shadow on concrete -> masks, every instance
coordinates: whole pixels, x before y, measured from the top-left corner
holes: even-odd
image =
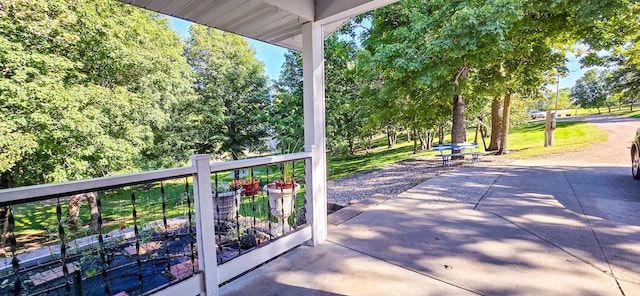
[[[639,292],[640,277],[637,266],[640,266],[640,222],[637,217],[640,210],[640,183],[632,179],[628,167],[603,165],[588,167],[573,166],[535,167],[515,167],[509,170],[511,174],[502,176],[477,209],[483,211],[494,213],[560,248],[578,259],[598,269],[614,275],[627,295],[633,295]]]
[[[243,277],[222,290],[232,293],[249,284],[262,294],[273,295],[308,293],[363,295],[466,295],[471,294],[494,295],[623,295],[640,295],[640,280],[636,266],[640,266],[640,227],[636,218],[626,215],[637,209],[640,186],[636,186],[624,167],[539,167],[514,166],[507,168],[487,167],[461,168],[427,181],[396,197],[373,205],[340,222],[329,230],[329,240],[317,248],[301,247]]]

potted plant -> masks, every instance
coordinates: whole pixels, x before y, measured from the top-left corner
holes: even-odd
[[[236,215],[241,196],[242,188],[235,188],[235,186],[232,188],[231,184],[227,182],[221,182],[215,187],[213,191],[214,205],[214,218],[217,220],[234,220]]]
[[[240,181],[240,186],[241,184],[245,196],[250,196],[255,195],[258,193],[259,189],[259,179],[255,178],[252,179]]]
[[[278,180],[273,183],[265,185],[264,189],[267,193],[269,201],[269,206],[271,214],[279,219],[279,221],[285,221],[293,212],[295,204],[295,199],[297,191],[300,189],[300,185],[295,182],[292,177],[293,171],[293,162],[288,162],[283,164],[282,170],[283,174],[283,180]]]
[[[293,162],[287,162],[282,165],[282,176],[283,176],[282,180],[277,180],[273,183],[275,183],[275,188],[277,188],[290,189],[294,187],[295,180],[293,180]]]

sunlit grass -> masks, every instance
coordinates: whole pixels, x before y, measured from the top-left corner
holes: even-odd
[[[607,133],[591,123],[571,121],[558,122],[554,138],[554,147],[544,147],[544,121],[533,123],[519,127],[514,127],[510,129],[508,146],[510,150],[509,157],[515,157],[524,158],[547,154],[553,154],[574,151],[595,143],[606,141]],[[432,156],[438,152],[429,151],[413,154],[413,142],[406,141],[406,137],[397,141],[395,148],[388,149],[386,145],[386,138],[380,139],[377,143],[377,148],[369,150],[368,154],[363,153],[349,158],[329,157],[328,166],[328,179],[334,179],[344,177],[356,173],[372,169],[409,158],[421,156]],[[474,138],[475,129],[467,129],[467,137],[471,142]],[[483,145],[480,140],[478,151],[483,151]],[[588,111],[581,109],[577,114],[583,114]],[[449,142],[451,137],[447,136],[444,142]],[[490,138],[486,139],[488,146]]]
[[[614,114],[622,116],[636,118],[640,118],[640,104],[636,105],[638,106],[634,106],[634,110],[632,112],[628,105],[619,110],[618,111],[617,107],[615,111],[612,110],[612,114]]]
[[[370,150],[366,153],[363,152],[357,155],[346,158],[338,157],[329,157],[327,170],[329,179],[334,179],[344,177],[359,172],[372,169],[402,160],[413,156],[412,151],[412,143],[405,141],[399,139],[397,144],[392,148],[388,150],[385,137],[383,141],[379,141],[378,147]]]
[[[594,124],[576,121],[557,122],[557,128],[554,135],[554,145],[549,147],[544,147],[544,133],[545,127],[544,123],[540,123],[532,124],[520,127],[512,128],[509,134],[509,138],[508,147],[510,151],[509,157],[523,158],[549,154],[554,154],[568,152],[578,150],[592,144],[607,141],[607,133]]]

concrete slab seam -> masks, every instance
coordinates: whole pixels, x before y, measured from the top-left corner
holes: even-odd
[[[487,189],[475,205],[473,209],[474,210],[476,210],[479,205],[484,199],[492,190],[492,188],[502,177],[504,173],[507,169],[507,167],[502,167],[502,169],[500,172],[499,176],[496,178],[494,180],[487,188]]]
[[[553,242],[534,232],[529,230],[514,222],[494,212],[487,212],[494,215],[504,220],[522,230],[532,235],[554,247],[569,255],[601,272],[605,273],[615,279],[612,273],[604,272],[594,264],[576,255],[565,249],[561,246]],[[617,284],[617,279],[616,282]]]
[[[469,292],[478,295],[483,295],[483,294],[455,284],[446,281],[414,269],[396,263],[367,253],[365,253],[356,249],[343,245],[327,238],[327,242],[331,243],[337,246],[339,246],[358,253],[371,258],[382,261],[384,262],[406,270],[432,279],[447,285]]]
[[[617,278],[614,273],[614,271],[608,258],[594,229],[593,229],[589,215],[586,214],[584,207],[582,203],[578,197],[574,187],[566,175],[566,170],[562,170],[562,175],[565,177],[566,181],[570,188],[574,196],[580,207],[583,216],[586,221],[589,228],[606,262],[612,276],[622,295],[625,296],[624,290],[622,288]]]
[[[341,211],[350,211],[354,212],[354,214],[336,224],[335,221],[331,221],[328,223],[334,226],[338,226],[346,222],[375,207],[389,200],[395,198],[387,195],[379,195],[374,198],[376,199],[371,202],[364,203],[360,202],[343,208],[329,215],[329,221],[332,215],[337,215],[341,214]]]

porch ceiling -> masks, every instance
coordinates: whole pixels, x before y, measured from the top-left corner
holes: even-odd
[[[354,16],[394,2],[399,0],[235,0],[118,0],[126,3],[150,10],[240,35],[298,51],[302,51],[302,24],[311,21],[316,21],[323,25],[325,38],[350,18]]]

